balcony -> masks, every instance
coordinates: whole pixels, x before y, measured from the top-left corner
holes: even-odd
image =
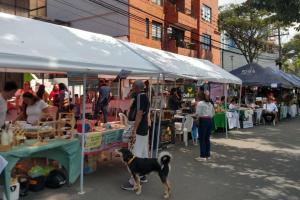
[[[176,40],[171,39],[167,41],[167,51],[168,51],[182,55],[192,57],[197,57],[197,51],[195,49],[194,45],[191,44],[191,43],[183,41],[181,42],[176,41]]]
[[[186,8],[180,7],[175,4],[170,3],[166,3],[165,10],[165,15],[166,21],[188,30],[197,29],[197,19],[193,16],[193,12],[190,10]]]

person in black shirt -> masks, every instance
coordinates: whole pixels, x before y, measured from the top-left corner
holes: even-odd
[[[128,117],[128,120],[133,123],[132,129],[132,133],[131,138],[135,138],[135,142],[133,146],[133,153],[136,157],[143,158],[148,158],[148,127],[148,116],[150,104],[148,97],[148,96],[144,90],[144,83],[140,80],[136,80],[133,85],[134,100],[131,106]],[[128,184],[122,186],[122,189],[129,190],[134,190],[134,184],[133,179],[130,179]],[[141,176],[140,178],[141,182],[147,182],[146,176]]]
[[[170,110],[175,111],[180,109],[181,107],[181,103],[180,98],[177,92],[177,89],[176,88],[172,88],[170,92],[170,96],[168,102],[168,106]]]

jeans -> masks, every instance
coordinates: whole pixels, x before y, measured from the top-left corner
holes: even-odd
[[[104,123],[107,123],[108,119],[107,120],[108,116],[108,105],[104,106],[102,105],[101,104],[100,109],[102,112],[104,119]]]
[[[210,118],[200,118],[199,121],[198,135],[199,139],[200,149],[200,157],[205,158],[211,157],[210,156],[210,146],[211,148],[210,141],[210,137],[212,129],[212,124],[213,126],[212,119]]]

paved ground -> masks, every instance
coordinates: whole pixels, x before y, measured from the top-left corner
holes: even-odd
[[[173,188],[173,193],[171,199],[176,200],[278,200],[300,200],[300,118],[289,120],[279,123],[276,127],[270,126],[261,126],[250,129],[239,131],[232,131],[229,136],[229,139],[225,139],[223,135],[215,135],[212,140],[213,142],[213,159],[206,163],[194,161],[194,157],[198,155],[198,147],[191,146],[187,148],[180,146],[170,149],[174,157],[172,164],[172,171],[170,177]],[[70,187],[66,187],[56,190],[45,190],[36,194],[31,193],[25,200],[60,200],[64,199],[85,200],[153,200],[162,199],[162,187],[157,176],[153,174],[149,176],[150,182],[144,185],[142,195],[136,196],[133,192],[121,191],[120,185],[128,176],[128,172],[122,163],[118,159],[110,162],[104,162],[99,168],[97,172],[91,175],[85,176],[85,188],[86,194],[78,196],[79,182]]]

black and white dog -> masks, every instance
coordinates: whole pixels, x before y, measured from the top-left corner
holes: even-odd
[[[170,171],[170,162],[172,158],[171,154],[167,152],[161,152],[158,157],[159,158],[139,158],[134,156],[132,152],[129,149],[123,148],[116,151],[121,154],[123,160],[127,166],[135,181],[135,186],[136,194],[141,194],[141,186],[139,177],[142,175],[146,175],[152,172],[157,172],[160,178],[160,179],[164,186],[164,198],[168,198],[170,197],[171,189],[170,184],[168,180],[168,175]]]

